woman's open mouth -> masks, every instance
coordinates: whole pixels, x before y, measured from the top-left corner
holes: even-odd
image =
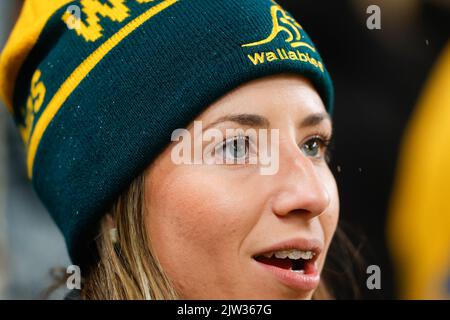
[[[314,290],[318,285],[320,281],[320,276],[316,264],[317,258],[320,253],[320,249],[318,248],[303,249],[295,248],[284,248],[280,250],[270,250],[253,256],[253,259],[270,272],[280,281],[291,288],[298,290],[307,291]]]

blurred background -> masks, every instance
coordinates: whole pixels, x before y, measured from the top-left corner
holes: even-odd
[[[450,68],[449,38],[450,34],[450,0],[278,0],[281,4],[297,18],[318,47],[335,83],[336,101],[334,118],[335,138],[333,149],[332,168],[340,190],[342,227],[364,257],[363,272],[368,265],[378,265],[381,271],[381,290],[369,290],[366,286],[364,274],[359,285],[362,290],[362,298],[371,299],[411,298],[416,299],[450,299],[450,205],[446,201],[450,196],[450,154],[444,150],[450,150]],[[70,264],[61,235],[33,191],[26,177],[23,145],[12,119],[2,105],[0,111],[0,299],[39,299],[46,288],[52,284],[51,269],[59,266],[66,267]],[[21,0],[1,0],[0,5],[0,51],[4,44],[20,10]],[[366,11],[370,5],[378,5],[381,13],[381,29],[369,30],[366,23],[370,15]],[[336,292],[337,298],[347,298],[346,293]],[[51,298],[60,298],[62,294],[54,294]]]

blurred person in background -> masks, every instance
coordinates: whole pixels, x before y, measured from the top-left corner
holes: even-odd
[[[401,298],[410,299],[450,299],[450,155],[450,43],[449,41],[432,71],[404,136],[390,211],[389,239],[392,247],[393,258],[397,265],[397,278]]]

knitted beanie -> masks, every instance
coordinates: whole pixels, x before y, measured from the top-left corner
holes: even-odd
[[[0,93],[19,130],[25,145],[27,172],[35,190],[63,234],[73,262],[82,265],[92,257],[92,242],[101,218],[120,194],[161,152],[170,142],[173,130],[185,127],[209,105],[234,88],[253,79],[280,73],[300,74],[310,80],[320,95],[329,113],[333,109],[333,88],[329,75],[317,50],[300,24],[276,3],[269,0],[57,0],[26,0],[18,21],[0,57]]]

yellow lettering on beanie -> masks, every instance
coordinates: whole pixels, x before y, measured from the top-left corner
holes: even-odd
[[[41,71],[37,69],[33,75],[31,83],[30,94],[27,100],[26,109],[21,111],[25,112],[24,125],[19,125],[19,130],[22,138],[25,144],[28,142],[33,123],[34,117],[36,113],[38,113],[44,101],[46,90],[44,83],[40,81],[41,75]]]
[[[303,53],[298,50],[295,51],[289,50],[288,51],[284,48],[277,48],[275,51],[259,52],[247,55],[248,59],[256,66],[261,64],[265,64],[275,62],[281,60],[285,60],[300,61],[311,65],[319,69],[323,74],[324,70],[323,65],[321,61],[311,57],[308,53]]]
[[[81,36],[87,41],[95,41],[102,36],[103,27],[100,24],[100,17],[108,18],[112,21],[117,22],[121,22],[129,16],[129,8],[124,4],[125,0],[108,0],[110,5],[101,3],[97,0],[81,0],[82,11],[87,17],[84,22],[80,21],[79,28],[75,28],[76,33]],[[62,19],[66,24],[72,17],[71,12],[65,12]],[[148,2],[154,0],[139,0],[140,3]]]

